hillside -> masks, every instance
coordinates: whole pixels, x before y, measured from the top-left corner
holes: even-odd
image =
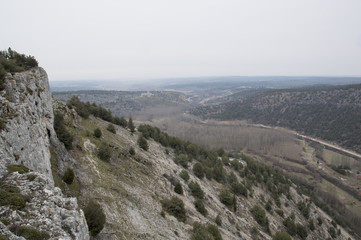
[[[350,228],[340,226],[337,219],[333,219],[314,203],[320,203],[303,194],[301,187],[292,182],[280,171],[267,166],[258,161],[262,156],[233,155],[221,150],[216,152],[169,135],[150,125],[138,125],[136,129],[131,121],[116,117],[109,111],[95,104],[83,103],[75,98],[67,104],[51,98],[46,72],[38,66],[18,73],[6,73],[3,80],[4,87],[1,93],[1,128],[0,231],[0,238],[5,239],[181,239],[275,239],[279,236],[291,235],[296,239],[355,239],[349,234]]]
[[[258,123],[275,126],[283,126],[302,133],[338,143],[343,146],[359,152],[361,152],[361,141],[360,137],[361,131],[361,85],[349,85],[347,86],[325,87],[273,90],[257,91],[250,95],[243,96],[243,94],[235,95],[229,98],[236,98],[237,100],[219,104],[198,107],[189,111],[193,114],[200,116],[205,119],[238,120],[246,120],[253,123]]]

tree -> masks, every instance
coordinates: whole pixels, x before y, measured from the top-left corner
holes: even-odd
[[[102,135],[102,133],[100,129],[98,128],[97,127],[94,131],[93,135],[97,138],[100,138]]]
[[[54,129],[58,138],[64,145],[67,150],[73,149],[72,148],[73,136],[66,128],[64,124],[64,120],[63,115],[58,112],[56,112],[54,118]]]
[[[140,135],[138,138],[137,142],[140,148],[141,148],[146,151],[148,151],[149,147],[147,140],[142,136],[144,135]]]
[[[221,191],[219,195],[220,201],[228,207],[230,207],[234,205],[234,201],[235,199],[232,195],[228,190],[229,189],[225,189],[221,190]]]
[[[131,133],[134,133],[135,131],[135,127],[131,116],[130,115],[128,122],[128,128],[130,129]]]
[[[253,216],[257,222],[258,223],[262,226],[264,227],[268,227],[269,222],[266,216],[266,212],[259,205],[255,205],[251,210],[251,212]]]
[[[89,229],[90,232],[92,236],[96,236],[99,232],[100,233],[104,226],[105,220],[106,222],[106,217],[102,210],[101,206],[93,201],[90,201],[88,205],[84,208],[84,213]]]
[[[219,226],[222,226],[222,221],[220,215],[218,214],[215,219],[215,223]]]
[[[191,193],[196,199],[203,199],[204,197],[204,193],[200,186],[197,182],[191,181],[188,185],[189,189],[190,187]]]
[[[163,210],[167,212],[177,218],[178,221],[185,222],[186,220],[186,211],[184,207],[184,204],[182,200],[176,197],[171,198],[173,199],[165,199],[161,201],[162,206]]]
[[[205,216],[209,213],[208,212],[205,207],[204,204],[203,200],[199,199],[196,199],[196,201],[194,203],[196,210],[202,214],[204,216]]]
[[[135,149],[132,147],[130,147],[129,152],[130,155],[134,156],[135,154]]]

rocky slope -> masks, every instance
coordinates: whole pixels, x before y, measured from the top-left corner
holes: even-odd
[[[46,239],[89,239],[88,228],[82,211],[78,206],[76,199],[63,196],[60,189],[54,186],[50,160],[51,156],[50,149],[54,149],[61,154],[58,161],[62,162],[61,167],[72,161],[71,157],[57,138],[53,126],[53,119],[52,98],[46,72],[41,68],[36,67],[28,71],[12,74],[8,73],[5,78],[5,89],[1,91],[0,98],[1,105],[0,110],[1,129],[0,148],[0,191],[1,195],[0,218],[4,221],[0,226],[0,234],[11,239],[25,239],[21,237],[17,237],[13,234],[21,236],[22,228],[31,228],[34,234],[39,234],[39,231],[43,231]],[[15,172],[25,166],[35,172],[22,174]]]
[[[107,220],[104,228],[95,239],[191,239],[193,223],[197,222],[214,224],[217,214],[221,219],[223,224],[219,228],[223,239],[271,239],[274,233],[286,229],[282,221],[295,212],[295,222],[307,227],[311,218],[316,226],[314,231],[308,230],[308,239],[325,239],[330,237],[329,230],[332,226],[333,220],[313,203],[309,203],[309,220],[304,217],[297,206],[300,201],[308,202],[307,198],[296,192],[295,186],[291,187],[289,200],[284,194],[280,199],[281,205],[280,209],[273,204],[274,210],[266,213],[269,222],[270,232],[258,224],[251,212],[251,208],[257,205],[264,206],[269,199],[273,199],[263,184],[255,184],[252,188],[252,197],[237,196],[236,211],[221,203],[219,196],[221,190],[226,188],[225,184],[204,178],[200,179],[193,174],[192,167],[197,161],[192,161],[187,170],[190,176],[188,183],[179,176],[180,172],[185,169],[174,162],[175,154],[171,148],[166,148],[152,140],[148,140],[149,146],[148,152],[138,147],[137,141],[139,133],[132,134],[129,130],[116,126],[116,134],[107,131],[108,122],[99,119],[92,116],[88,119],[83,119],[74,115],[65,118],[72,120],[67,127],[76,137],[73,150],[69,151],[76,161],[74,168],[80,188],[79,198],[82,203],[94,199],[101,204]],[[181,222],[169,214],[162,214],[162,208],[161,201],[172,197],[176,196],[184,202],[187,218],[186,222]],[[191,181],[198,182],[205,194],[205,204],[208,214],[204,216],[196,210],[194,203],[196,200],[187,184]],[[97,155],[97,151],[103,143],[111,147],[111,157],[108,162],[100,160]],[[248,181],[245,177],[241,177],[231,166],[224,167],[227,174],[234,173],[239,181],[244,183]],[[338,239],[354,239],[342,227],[338,226],[339,232]],[[175,182],[180,182],[184,190],[183,196],[174,192],[174,186]],[[103,134],[100,140],[92,135],[96,128],[100,128]],[[129,152],[130,146],[135,149],[136,154],[132,156]],[[61,102],[55,102],[59,109],[64,109],[65,105],[61,106]],[[276,210],[283,211],[284,217],[277,215]],[[323,224],[317,225],[318,218],[322,219]],[[72,112],[68,110],[64,114]]]

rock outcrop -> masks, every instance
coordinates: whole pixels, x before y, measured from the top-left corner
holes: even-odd
[[[29,71],[6,75],[6,89],[1,93],[0,98],[1,105],[0,112],[2,122],[5,124],[5,128],[1,130],[0,147],[0,176],[6,172],[6,165],[13,164],[22,164],[33,170],[46,175],[53,182],[52,178],[49,147],[50,145],[50,137],[55,135],[53,128],[53,121],[52,98],[46,72],[41,68],[34,68]]]
[[[76,198],[66,198],[58,187],[54,187],[54,180],[52,172],[50,147],[57,155],[57,170],[62,174],[63,168],[74,161],[57,138],[53,127],[54,119],[52,104],[52,98],[46,73],[42,68],[36,67],[28,71],[12,74],[8,73],[5,78],[5,90],[0,92],[0,132],[1,136],[0,141],[0,220],[0,236],[5,236],[9,239],[24,239],[20,232],[26,228],[38,234],[44,234],[45,239],[69,239],[89,240],[88,227],[83,212],[79,207]],[[24,174],[16,172],[9,173],[6,168],[11,165],[22,165],[34,171]]]

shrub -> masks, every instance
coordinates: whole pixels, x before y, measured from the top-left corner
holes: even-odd
[[[304,226],[300,224],[296,224],[297,235],[302,239],[306,239],[308,234],[307,235],[307,230]]]
[[[135,149],[132,147],[130,147],[129,152],[130,155],[134,156],[135,154]]]
[[[29,174],[28,176],[27,174],[27,179],[30,181],[34,181],[37,176],[34,174]]]
[[[229,191],[228,189],[225,189],[221,190],[221,191],[219,195],[220,201],[228,207],[230,207],[234,205],[234,200],[235,200],[232,195]]]
[[[98,128],[97,127],[94,131],[93,135],[97,138],[100,138],[102,135],[102,133],[100,129]]]
[[[184,204],[182,200],[176,197],[171,198],[173,199],[165,199],[161,201],[162,207],[164,211],[177,218],[178,221],[185,222],[186,220],[186,212],[184,206]]]
[[[277,232],[276,232],[272,239],[273,240],[290,240],[292,239],[290,235],[287,232],[279,231]]]
[[[0,206],[9,205],[14,209],[23,209],[26,205],[26,197],[21,194],[19,189],[15,186],[9,185],[3,185],[5,186],[1,186],[0,193]]]
[[[296,235],[297,231],[297,229],[296,225],[294,221],[294,218],[291,216],[290,216],[286,219],[285,219],[283,223],[286,228],[288,233],[292,236]]]
[[[336,231],[334,227],[330,227],[328,230],[329,233],[332,238],[334,238],[338,235],[336,235]]]
[[[192,196],[193,196],[197,199],[203,199],[204,197],[204,193],[200,186],[197,182],[191,181],[188,185],[189,189],[190,188]]]
[[[315,226],[313,221],[312,218],[309,222],[309,228],[312,232],[313,231],[315,230]]]
[[[146,151],[148,151],[149,148],[147,140],[142,136],[144,135],[140,135],[138,138],[137,142],[140,148],[141,148]]]
[[[116,134],[116,130],[113,124],[109,123],[111,124],[108,124],[107,129],[109,132]]]
[[[181,155],[177,155],[174,160],[174,161],[176,164],[180,164],[183,167],[187,169],[188,168],[188,164],[189,160],[187,155],[185,154],[179,154]]]
[[[73,136],[66,128],[64,124],[64,119],[62,114],[58,112],[54,114],[54,129],[58,138],[64,145],[67,150],[73,149],[72,148]]]
[[[8,238],[6,236],[0,235],[0,240],[8,240]]]
[[[307,219],[309,218],[309,213],[310,209],[308,205],[305,202],[301,201],[297,204],[297,205],[303,216]]]
[[[24,226],[20,226],[15,229],[14,232],[17,235],[23,237],[28,240],[42,240],[49,239],[50,237],[50,235],[48,233],[39,231],[39,230],[29,227]]]
[[[207,231],[212,235],[214,240],[222,240],[222,237],[218,228],[216,225],[209,224],[207,227]]]
[[[279,209],[276,209],[275,211],[277,214],[283,218],[284,217],[284,213],[283,210]]]
[[[268,218],[266,217],[266,213],[263,208],[258,205],[255,205],[251,210],[251,212],[253,216],[257,222],[259,224],[264,227],[268,227],[269,221],[268,223]]]
[[[103,143],[99,146],[98,150],[97,155],[100,159],[104,161],[109,162],[111,156],[111,152],[112,150],[107,144]]]
[[[174,191],[175,192],[178,194],[182,195],[183,194],[183,190],[182,186],[180,182],[179,182],[175,184]]]
[[[193,167],[193,171],[196,176],[201,179],[204,177],[204,171],[202,166],[201,163],[197,162],[198,163],[195,163]]]
[[[220,215],[218,214],[215,219],[215,223],[219,226],[222,226],[222,221]]]
[[[74,172],[71,168],[67,168],[67,169],[64,174],[62,179],[63,179],[64,182],[69,185],[72,184],[73,181],[75,176]]]
[[[187,171],[183,169],[180,173],[179,176],[187,182],[189,179],[190,178],[188,172]]]
[[[28,168],[23,165],[7,165],[7,168],[8,172],[12,173],[13,172],[18,172],[19,174],[23,174],[28,172],[30,171],[29,168]]]
[[[222,237],[217,226],[213,225],[208,225],[206,226],[201,224],[197,222],[196,221],[193,225],[192,235],[191,236],[191,240],[222,240]]]
[[[248,191],[246,187],[242,184],[237,182],[233,182],[231,185],[232,192],[237,195],[242,195],[246,197],[248,197]]]
[[[106,221],[106,217],[100,205],[94,202],[95,201],[90,201],[86,207],[84,209],[84,213],[88,226],[90,232],[92,236],[96,236],[99,232],[100,233],[103,228]]]
[[[114,117],[114,124],[115,124],[124,128],[125,128],[129,125],[128,124],[124,117],[118,118],[120,117]]]
[[[204,204],[203,200],[199,199],[196,199],[196,201],[194,203],[196,210],[204,216],[207,216],[208,212],[205,207]]]

